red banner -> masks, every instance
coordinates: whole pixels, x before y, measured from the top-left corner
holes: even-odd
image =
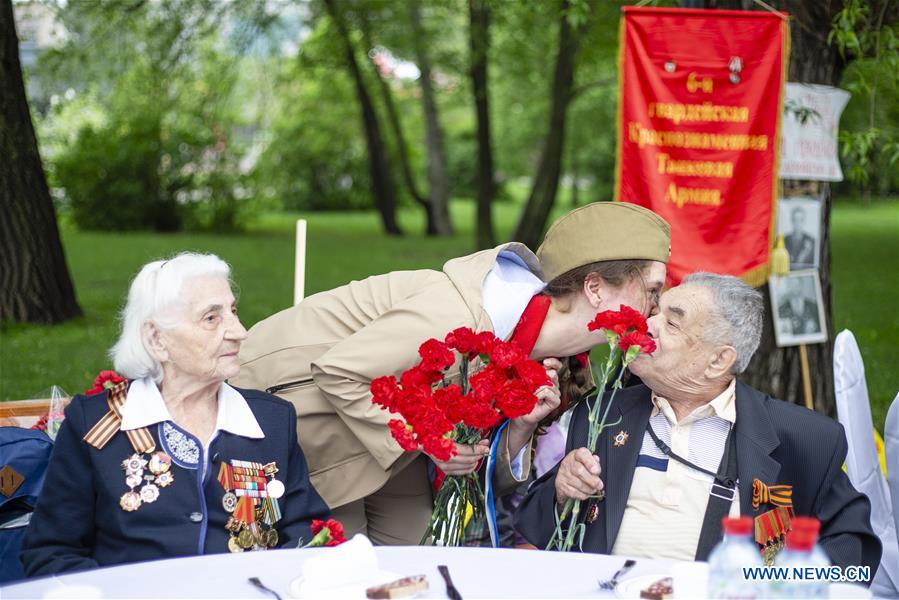
[[[615,199],[642,205],[662,215],[672,226],[672,253],[668,271],[670,284],[675,285],[687,274],[700,270],[740,276],[753,285],[762,285],[768,274],[768,264],[773,238],[779,152],[779,133],[788,51],[789,34],[786,15],[769,12],[625,7],[621,22],[619,64],[619,122]]]

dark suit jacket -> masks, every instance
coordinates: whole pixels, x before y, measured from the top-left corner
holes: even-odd
[[[814,265],[815,261],[815,257],[814,253],[815,247],[815,243],[813,237],[803,232],[792,232],[785,236],[785,245],[789,255],[791,268],[810,267]]]
[[[307,465],[297,441],[295,411],[292,404],[262,392],[238,389],[249,405],[264,434],[263,439],[251,439],[220,431],[205,454],[206,472],[204,477],[201,468],[185,468],[172,461],[173,484],[159,490],[158,500],[127,513],[119,506],[119,498],[128,490],[121,462],[135,452],[125,434],[119,431],[100,451],[83,441],[83,436],[107,411],[106,392],[88,397],[76,396],[69,405],[52,454],[46,480],[23,544],[21,556],[27,576],[45,575],[109,565],[200,554],[227,552],[229,534],[224,527],[229,515],[222,506],[224,491],[217,478],[220,463],[233,459],[266,463],[275,461],[280,472],[276,476],[285,486],[286,491],[279,501],[283,517],[275,524],[281,547],[296,547],[299,538],[310,540],[310,519],[326,519],[330,511],[309,481]],[[161,450],[157,426],[150,426],[157,450]]]
[[[847,452],[847,443],[841,425],[831,419],[798,406],[774,399],[738,381],[736,389],[736,443],[741,515],[754,517],[774,507],[762,504],[757,510],[752,507],[752,481],[757,478],[767,484],[788,484],[793,486],[793,507],[796,515],[817,517],[821,521],[820,544],[836,566],[867,565],[875,572],[881,556],[881,545],[870,526],[870,503],[867,497],[855,490],[841,468]],[[613,548],[629,494],[639,452],[652,408],[650,389],[642,385],[619,390],[609,414],[609,422],[622,418],[620,423],[604,431],[598,446],[606,497],[600,504],[599,519],[587,526],[583,544],[584,551],[608,554]],[[532,485],[516,516],[516,528],[532,543],[542,549],[547,545],[555,526],[555,481],[558,465]],[[580,402],[573,416],[569,432],[566,453],[585,445],[587,432],[587,402]],[[612,438],[620,429],[630,433],[630,441],[623,446],[612,448]]]
[[[792,303],[788,300],[781,303],[778,308],[778,312],[779,316],[782,321],[789,321],[791,328],[791,335],[797,335],[819,333],[821,329],[819,318],[818,309],[815,303],[804,298],[801,311],[797,313],[793,308]]]

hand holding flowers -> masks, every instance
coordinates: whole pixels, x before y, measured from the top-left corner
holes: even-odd
[[[433,458],[439,467],[448,469],[436,497],[434,512],[421,543],[460,545],[468,511],[475,515],[482,511],[483,495],[475,471],[481,458],[486,454],[488,432],[505,419],[514,419],[531,413],[538,401],[535,395],[540,387],[551,386],[552,382],[543,366],[529,359],[516,344],[504,342],[489,332],[474,333],[470,328],[459,328],[449,333],[443,342],[435,339],[426,340],[419,348],[420,363],[402,373],[398,381],[395,376],[379,377],[371,382],[372,402],[403,418],[388,421],[392,435],[403,449],[412,451],[420,449]],[[448,372],[456,362],[456,353],[460,354],[458,383],[449,383]],[[486,366],[476,372],[475,359]]]
[[[577,543],[579,547],[585,532],[585,525],[582,521],[582,502],[588,499],[592,502],[603,494],[603,484],[600,478],[601,465],[596,453],[599,438],[603,430],[618,423],[607,423],[607,418],[617,390],[621,388],[624,370],[642,352],[650,354],[655,351],[655,343],[649,335],[645,317],[633,309],[622,304],[619,311],[605,311],[598,314],[588,325],[589,331],[604,330],[610,346],[609,356],[601,370],[594,369],[594,375],[598,386],[594,396],[586,401],[589,412],[587,441],[586,446],[569,453],[560,464],[556,482],[557,501],[561,506],[561,513],[557,516],[555,531],[546,548],[570,551]],[[602,409],[606,388],[617,367],[617,373],[609,397]]]

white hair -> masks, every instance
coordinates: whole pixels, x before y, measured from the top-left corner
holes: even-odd
[[[181,295],[185,281],[206,276],[222,276],[230,282],[230,266],[216,255],[182,252],[170,259],[153,261],[143,266],[131,283],[125,305],[120,316],[122,334],[108,353],[117,372],[131,379],[151,377],[159,384],[163,376],[161,363],[153,357],[145,345],[142,332],[144,323],[152,322],[162,329],[169,329],[177,325],[180,319],[177,311],[173,311],[182,300]]]
[[[737,277],[701,272],[688,275],[681,284],[705,288],[711,293],[714,304],[711,317],[705,324],[705,339],[712,343],[722,343],[732,346],[736,352],[736,360],[732,370],[734,374],[741,374],[747,367],[760,342],[764,318],[764,304],[762,294]]]

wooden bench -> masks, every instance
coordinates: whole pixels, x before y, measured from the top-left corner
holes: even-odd
[[[48,413],[51,401],[51,399],[43,399],[12,401],[0,401],[0,426],[13,426],[29,428],[36,424],[42,416]]]

